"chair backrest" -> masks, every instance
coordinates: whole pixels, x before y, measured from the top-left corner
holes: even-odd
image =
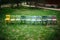
[[[10,23],[10,15],[6,15],[5,20],[6,24],[7,22]]]
[[[37,16],[36,19],[36,21],[42,21],[42,16]]]
[[[47,21],[47,16],[42,16],[42,21]]]
[[[47,16],[42,16],[42,19],[47,19]]]
[[[48,17],[47,15],[47,20],[50,21],[52,21],[52,16],[50,14]]]
[[[6,15],[6,18],[10,18],[10,15]]]
[[[16,21],[20,21],[21,19],[20,20],[21,16],[20,15],[16,15]]]
[[[52,21],[57,21],[57,20],[56,16],[52,16]]]
[[[10,21],[10,15],[6,15],[5,21]]]

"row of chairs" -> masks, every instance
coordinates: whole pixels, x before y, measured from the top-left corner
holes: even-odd
[[[57,24],[57,20],[55,15],[42,16],[27,16],[15,15],[6,15],[5,21],[6,23],[10,23],[13,24],[11,23],[15,24],[13,23],[25,24],[49,24],[54,25],[52,24]]]

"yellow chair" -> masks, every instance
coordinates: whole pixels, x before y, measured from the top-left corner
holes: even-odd
[[[10,18],[10,15],[6,15],[6,18]]]
[[[10,15],[6,15],[5,21],[6,23],[10,23]]]

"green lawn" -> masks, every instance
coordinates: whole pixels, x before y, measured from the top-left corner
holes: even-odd
[[[1,12],[2,13],[4,13],[0,15],[2,16],[0,18],[3,20],[1,22],[3,23],[1,24],[2,26],[0,29],[1,34],[0,32],[0,37],[2,40],[6,39],[4,40],[53,40],[56,32],[56,30],[55,26],[50,26],[36,25],[24,25],[16,24],[10,25],[6,25],[4,22],[5,15],[8,14],[13,15],[11,14],[16,15],[29,15],[33,16],[34,15],[38,16],[47,15],[56,15],[58,20],[60,16],[59,15],[59,11],[49,10],[45,9],[31,8],[23,7],[19,7],[21,8],[13,8],[15,9],[9,8],[3,8]]]
[[[41,15],[56,15],[56,12],[58,11],[44,9],[32,8],[23,7],[14,9],[10,8],[3,8],[3,13],[8,14],[13,14],[16,15],[14,14],[23,15],[38,15],[36,16]]]

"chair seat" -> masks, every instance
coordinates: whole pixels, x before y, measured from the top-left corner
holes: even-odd
[[[11,21],[15,21],[15,19],[11,19]]]
[[[8,21],[6,20],[10,20],[10,18],[6,18],[5,20]]]
[[[20,21],[20,19],[16,19],[16,21]]]

